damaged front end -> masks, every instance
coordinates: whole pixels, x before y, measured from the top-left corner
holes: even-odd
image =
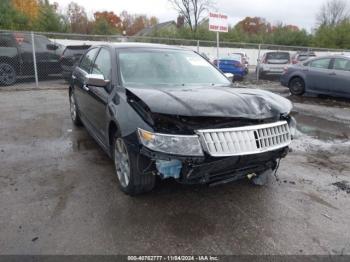
[[[250,174],[250,178],[254,179],[269,170],[272,172],[276,170],[278,160],[285,157],[288,153],[291,140],[291,133],[288,122],[292,120],[281,115],[281,120],[276,122],[270,119],[256,121],[240,120],[235,121],[231,118],[225,125],[225,121],[221,120],[214,121],[213,129],[198,129],[192,130],[193,134],[173,135],[168,129],[166,134],[138,129],[137,134],[141,146],[140,153],[152,161],[152,172],[157,173],[162,179],[173,178],[181,183],[192,184],[202,183],[217,184],[229,182],[245,178]],[[191,123],[199,128],[203,125],[199,122]],[[233,122],[240,126],[231,128],[226,126],[234,126]],[[171,121],[172,126],[177,121]],[[180,125],[175,128],[179,129]],[[240,125],[244,122],[244,126]],[[207,122],[205,126],[209,126]],[[146,171],[150,172],[150,168]]]
[[[133,93],[128,92],[128,102],[134,109],[151,128],[151,130],[138,129],[133,135],[137,137],[139,152],[151,162],[144,171],[158,174],[162,179],[173,178],[181,183],[192,184],[202,183],[217,184],[235,181],[247,177],[260,183],[257,178],[277,169],[279,160],[285,157],[288,153],[295,122],[289,115],[291,107],[288,103],[286,111],[273,108],[264,115],[256,115],[256,111],[249,113],[251,117],[229,116],[233,113],[225,113],[228,106],[222,110],[223,114],[219,116],[209,116],[198,113],[193,114],[185,110],[188,106],[177,97],[180,109],[185,115],[163,113],[146,103]],[[270,108],[270,103],[265,105],[259,105],[259,107]],[[248,108],[246,104],[244,115],[248,116]],[[249,93],[249,99],[254,97]],[[249,103],[244,100],[244,104]],[[243,95],[238,98],[242,99]],[[253,100],[255,104],[257,100]]]

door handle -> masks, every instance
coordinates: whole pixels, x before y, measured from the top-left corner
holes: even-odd
[[[89,91],[89,87],[85,84],[84,83],[83,88],[85,91]]]

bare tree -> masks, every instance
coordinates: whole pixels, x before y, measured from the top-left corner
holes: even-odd
[[[349,19],[349,14],[347,2],[346,0],[330,0],[324,4],[323,5],[317,15],[317,20],[318,26],[326,25],[329,26],[333,26],[337,25],[347,19]]]
[[[179,16],[182,16],[187,24],[188,24],[192,32],[196,32],[198,25],[203,21],[203,17],[206,12],[214,5],[212,0],[168,0],[173,6],[173,7],[179,14]]]

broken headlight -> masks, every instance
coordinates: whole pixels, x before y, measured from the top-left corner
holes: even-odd
[[[162,134],[154,133],[140,129],[138,129],[138,135],[141,142],[144,146],[154,151],[175,155],[192,156],[203,156],[203,152],[198,136],[194,135],[174,135]]]

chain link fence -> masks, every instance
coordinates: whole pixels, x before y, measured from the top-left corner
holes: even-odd
[[[180,46],[196,51],[212,62],[217,58],[217,45],[216,41],[191,40],[185,39],[166,38],[139,36],[123,36],[119,35],[113,36],[88,35],[80,34],[44,33],[0,31],[0,86],[12,86],[24,83],[35,83],[38,88],[43,81],[58,81],[69,80],[72,71],[75,65],[81,56],[90,46],[107,43],[130,42],[156,43],[169,45]],[[245,56],[251,74],[256,74],[257,80],[262,75],[260,70],[268,68],[264,64],[269,52],[288,54],[288,60],[286,64],[296,63],[302,59],[306,59],[313,56],[320,56],[332,54],[350,54],[350,50],[326,49],[323,48],[261,44],[226,42],[220,42],[220,46],[219,53],[220,57],[227,57],[235,53],[240,53]],[[276,74],[281,72],[276,70]]]

